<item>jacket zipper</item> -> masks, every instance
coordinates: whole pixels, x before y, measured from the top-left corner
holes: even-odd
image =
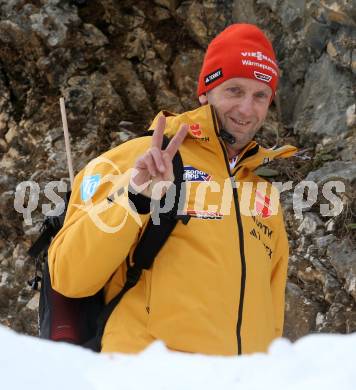
[[[238,228],[239,241],[241,265],[241,274],[240,293],[240,297],[238,309],[238,316],[236,328],[237,343],[237,347],[238,355],[242,355],[242,345],[241,334],[242,320],[244,299],[246,280],[246,266],[244,244],[244,239],[243,228],[239,204],[238,193],[235,183],[234,175],[238,171],[239,167],[233,174],[231,172],[225,147],[217,131],[218,127],[214,110],[212,109],[212,116],[214,125],[214,129],[217,136],[219,140],[220,145],[222,149],[226,167],[229,175],[232,188],[236,214],[236,217]]]

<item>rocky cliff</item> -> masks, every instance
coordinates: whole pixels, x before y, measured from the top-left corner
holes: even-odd
[[[287,294],[285,335],[293,340],[310,332],[356,332],[355,186],[356,117],[355,113],[356,33],[356,3],[346,0],[247,0],[243,1],[223,0],[182,1],[178,0],[75,0],[0,0],[0,322],[22,332],[36,334],[38,295],[26,283],[35,268],[25,253],[37,235],[43,219],[42,205],[46,204],[45,185],[56,179],[64,189],[68,183],[68,176],[58,99],[65,96],[75,171],[102,152],[144,131],[156,112],[164,108],[178,113],[198,106],[195,94],[197,79],[204,51],[210,39],[232,22],[252,22],[264,29],[273,42],[281,68],[280,92],[272,107],[268,120],[258,138],[263,145],[293,143],[301,148],[301,154],[287,163],[264,167],[260,173],[275,181],[292,181],[291,190],[282,193],[291,249]],[[31,186],[31,196],[17,202],[27,208],[27,213],[21,215],[14,207],[16,187],[23,181],[38,183]],[[341,182],[338,188],[329,188],[337,199],[338,213],[329,210],[324,183]],[[308,203],[308,186],[298,186],[303,179],[317,184],[316,198]],[[307,193],[300,218],[296,218],[296,194]],[[38,199],[38,207],[28,206]]]

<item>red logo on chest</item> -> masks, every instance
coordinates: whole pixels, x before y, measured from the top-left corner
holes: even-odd
[[[267,218],[271,216],[272,214],[271,206],[270,202],[270,198],[267,196],[256,190],[255,209],[256,213],[263,218]]]
[[[190,129],[193,136],[198,137],[200,137],[202,134],[202,130],[200,128],[200,124],[198,123],[199,124],[194,124],[190,125]]]

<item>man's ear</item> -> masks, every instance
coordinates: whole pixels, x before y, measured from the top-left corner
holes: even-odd
[[[201,105],[204,105],[208,103],[208,99],[206,94],[201,95],[199,97],[199,101]]]

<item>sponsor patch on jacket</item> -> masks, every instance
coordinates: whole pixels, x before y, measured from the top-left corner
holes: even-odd
[[[193,139],[201,141],[209,141],[209,137],[205,136],[203,131],[199,123],[195,123],[191,125],[190,126],[190,133]]]
[[[193,218],[203,219],[208,220],[220,220],[223,218],[223,214],[218,212],[214,212],[205,210],[188,210],[187,209],[186,214]]]
[[[197,137],[201,137],[202,135],[203,134],[199,123],[195,123],[195,124],[190,125],[190,130],[193,136]]]
[[[263,194],[259,191],[256,191],[255,206],[255,210],[259,216],[263,218],[267,218],[271,216],[272,214],[271,202],[269,197]]]
[[[196,168],[192,166],[184,166],[184,170],[183,179],[184,181],[193,182],[203,182],[210,181],[211,179],[211,175]]]
[[[80,186],[81,200],[86,201],[92,198],[92,197],[95,193],[100,183],[101,175],[99,174],[95,174],[97,175],[85,176],[84,176],[83,180]]]
[[[223,77],[222,68],[220,68],[205,76],[205,86],[209,85],[210,84],[220,78]]]

